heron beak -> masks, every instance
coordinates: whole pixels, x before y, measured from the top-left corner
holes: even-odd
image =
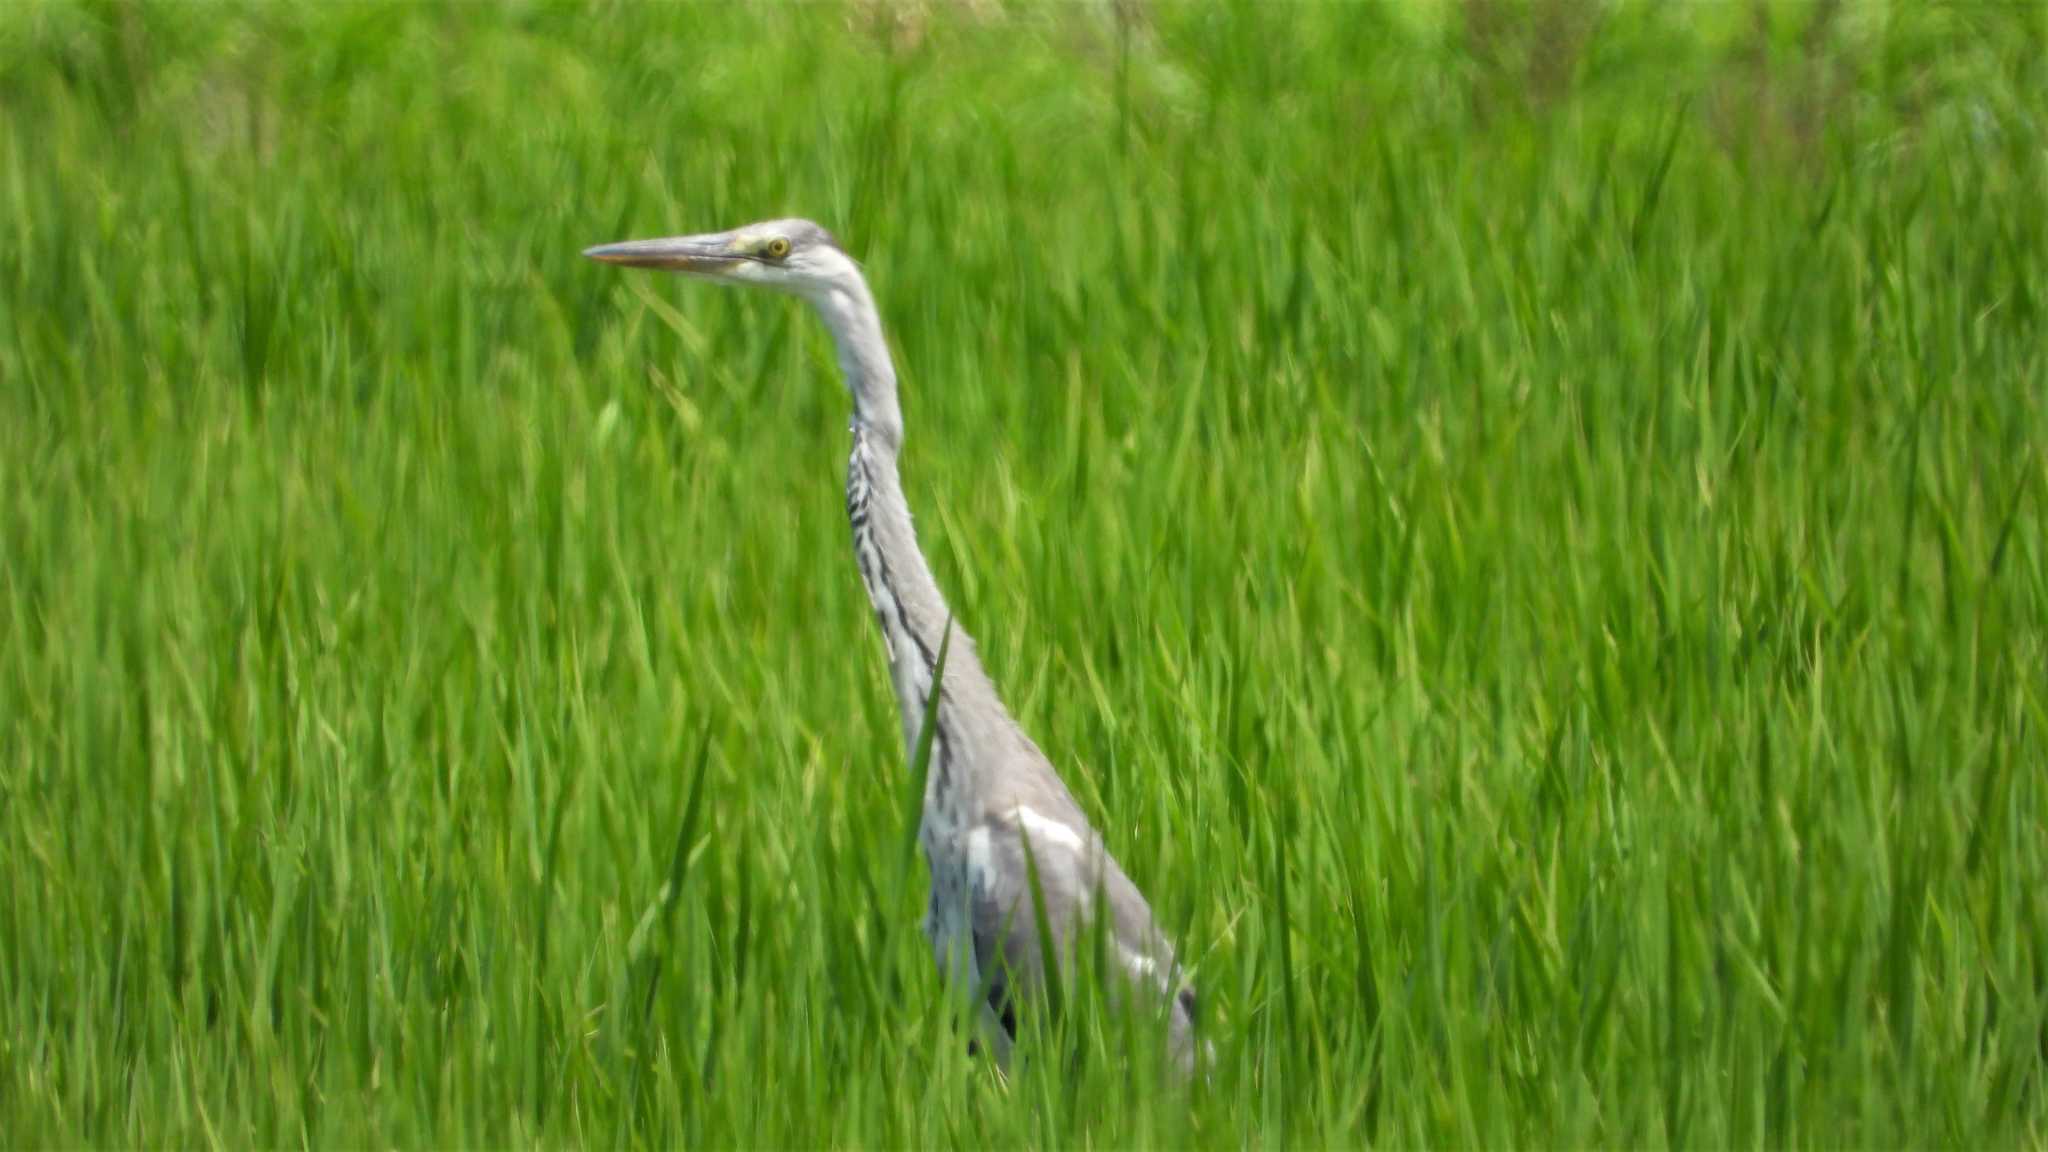
[[[697,274],[714,274],[731,267],[742,258],[732,250],[730,233],[620,242],[588,248],[582,254],[598,262],[627,267],[658,269]]]

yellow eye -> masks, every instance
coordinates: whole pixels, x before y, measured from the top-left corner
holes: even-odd
[[[777,237],[768,241],[763,250],[764,254],[770,258],[779,260],[787,256],[792,248],[788,239]]]

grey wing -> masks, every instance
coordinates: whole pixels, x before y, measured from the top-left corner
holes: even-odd
[[[1172,997],[1172,1047],[1185,1065],[1192,1046],[1194,992],[1183,980],[1170,945],[1158,929],[1149,905],[1077,811],[1068,810],[1051,817],[1021,806],[1009,816],[992,819],[973,832],[977,856],[971,902],[971,926],[977,966],[988,989],[988,1005],[996,1021],[1014,1039],[1017,999],[1032,999],[1043,990],[1047,957],[1064,969],[1103,904],[1107,906],[1109,961],[1132,983]],[[1043,923],[1054,939],[1042,940],[1040,915],[1033,902],[1030,878],[1034,869],[1044,904]]]

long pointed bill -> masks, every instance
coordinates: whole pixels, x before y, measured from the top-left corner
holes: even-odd
[[[743,257],[733,252],[730,233],[621,242],[587,248],[583,254],[588,258],[604,263],[628,267],[661,269],[688,273],[713,274],[731,267]]]

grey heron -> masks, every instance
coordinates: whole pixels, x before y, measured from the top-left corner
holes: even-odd
[[[1012,718],[983,669],[971,640],[958,630],[916,538],[897,467],[904,434],[894,368],[875,303],[859,267],[824,228],[805,220],[787,218],[715,233],[608,244],[586,249],[585,256],[608,264],[670,271],[699,279],[773,289],[809,301],[830,331],[853,409],[845,498],[855,557],[884,645],[907,748],[915,756],[943,643],[945,654],[918,835],[932,881],[923,927],[945,982],[955,995],[986,992],[975,1011],[1000,1063],[1006,1064],[1017,1027],[1016,1007],[1035,1001],[1048,986],[1047,960],[1058,970],[1098,928],[1114,993],[1134,987],[1166,1014],[1168,1050],[1184,1071],[1194,1063],[1194,994],[1147,902],[1111,854],[1046,756]]]

